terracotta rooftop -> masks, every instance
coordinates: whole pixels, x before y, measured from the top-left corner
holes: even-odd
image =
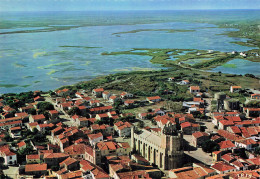
[[[235,146],[235,144],[228,140],[227,141],[223,141],[219,143],[218,143],[221,149],[232,148],[236,147]]]
[[[100,133],[94,134],[88,134],[88,138],[91,140],[97,139],[98,138],[103,137],[102,133],[98,132]]]
[[[40,159],[40,155],[36,154],[32,154],[30,155],[26,155],[26,159],[32,159],[30,160]]]
[[[226,163],[221,161],[222,162],[217,162],[210,167],[214,169],[215,169],[215,170],[223,172],[226,171],[231,170],[235,170],[236,168]]]
[[[161,97],[159,96],[156,96],[152,97],[147,97],[147,98],[149,101],[154,100],[161,99]]]
[[[103,92],[105,90],[102,88],[96,88],[98,89],[93,89],[93,91],[98,92]]]
[[[26,164],[25,167],[25,172],[33,172],[42,171],[46,171],[47,169],[47,164],[45,163],[41,164]]]

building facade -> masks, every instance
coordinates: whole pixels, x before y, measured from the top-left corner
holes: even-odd
[[[156,132],[143,129],[140,131],[136,131],[133,127],[131,130],[131,144],[132,152],[136,152],[142,156],[152,164],[156,165],[161,169],[167,170],[177,168],[182,166],[183,156],[183,134],[174,130],[171,126],[165,126],[160,132]]]

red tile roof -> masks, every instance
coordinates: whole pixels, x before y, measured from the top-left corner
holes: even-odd
[[[66,153],[70,155],[74,155],[85,154],[86,148],[87,150],[87,145],[83,144],[75,144],[77,145],[72,145],[68,147],[67,146],[64,150],[64,153]]]
[[[20,112],[22,113],[16,113],[15,116],[19,117],[23,117],[21,118],[26,117],[30,115],[25,112]]]
[[[98,138],[103,137],[102,133],[98,132],[100,133],[94,134],[88,134],[88,138],[91,140],[97,139]]]
[[[40,155],[36,154],[32,154],[30,155],[26,155],[26,159],[32,160],[39,159],[40,159]]]
[[[219,135],[227,139],[233,141],[237,141],[245,139],[244,138],[240,136],[229,132],[224,130],[219,130],[217,131]]]
[[[12,112],[10,111],[15,111],[15,109],[14,109],[7,105],[8,106],[6,106],[2,109],[5,111]]]
[[[241,118],[238,116],[225,116],[224,118],[228,120],[228,121],[239,122],[241,121]]]
[[[241,86],[230,86],[234,89],[238,89],[242,87]]]
[[[9,146],[7,145],[3,145],[5,146],[0,146],[0,153],[1,153],[6,156],[12,156],[17,155],[11,151],[10,150]]]
[[[79,171],[71,171],[68,173],[61,175],[61,179],[83,179],[82,176],[82,171],[78,170]]]
[[[251,98],[253,96],[260,96],[260,94],[251,94]]]
[[[73,158],[69,157],[68,158],[61,162],[60,165],[64,165],[63,164],[67,166],[68,166],[76,162],[77,162],[77,160]]]
[[[35,120],[40,120],[45,119],[45,116],[42,114],[38,114],[40,115],[32,115],[32,118]]]
[[[21,130],[21,127],[19,126],[15,127],[10,128],[11,131]]]
[[[235,124],[231,121],[223,120],[219,121],[219,123],[220,123],[224,126],[231,126]]]
[[[149,174],[144,170],[136,170],[138,171],[134,171],[126,172],[118,173],[119,178],[126,179],[136,179],[140,178],[145,179],[150,179]]]
[[[181,128],[183,129],[184,128],[191,127],[193,125],[189,122],[185,122],[181,124]]]
[[[110,99],[115,100],[117,97],[118,96],[110,96]]]
[[[209,136],[209,134],[206,134],[208,133],[197,131],[199,132],[196,132],[192,134],[195,138],[199,138],[203,136]]]
[[[117,148],[121,148],[120,147],[116,142],[110,141],[105,142],[107,141],[102,141],[98,143],[97,144],[97,148],[98,146],[99,150],[116,150]]]
[[[153,97],[147,97],[147,98],[149,101],[161,99],[161,97],[159,96],[155,96]]]
[[[221,158],[225,161],[229,163],[233,160],[235,160],[235,159],[232,155],[231,153],[227,153],[227,154],[221,156]]]
[[[100,111],[105,111],[113,109],[113,107],[111,106],[104,106],[102,107],[91,108],[90,110],[91,112]]]
[[[45,159],[51,159],[60,158],[64,158],[69,157],[69,155],[64,153],[45,153],[43,157]]]
[[[214,169],[215,169],[215,170],[223,172],[226,171],[231,170],[235,170],[236,168],[226,163],[222,162],[217,162],[210,167]]]
[[[193,90],[200,90],[200,87],[198,86],[190,86],[190,89]]]
[[[126,104],[132,104],[136,101],[132,100],[127,100],[123,102]]]
[[[223,141],[219,143],[218,143],[221,149],[232,148],[236,147],[234,146],[236,145],[231,142],[232,141],[226,140],[228,141]]]
[[[93,91],[98,92],[103,92],[105,90],[103,88],[99,88],[97,89],[93,89]]]
[[[241,143],[247,145],[252,145],[253,143],[253,145],[258,143],[251,139],[246,139],[238,142],[239,143]]]
[[[254,158],[250,159],[248,159],[246,160],[253,164],[259,166],[260,166],[260,158]]]
[[[107,113],[102,113],[104,114],[97,114],[97,116],[99,116],[101,118],[108,118],[109,117]]]
[[[25,146],[27,144],[23,141],[22,141],[18,143],[17,144],[19,148]]]
[[[25,167],[25,172],[33,172],[42,171],[46,171],[47,169],[47,164],[45,163],[41,164],[26,164]]]
[[[58,114],[58,111],[56,110],[50,110],[49,113],[52,114]]]
[[[236,134],[240,134],[241,132],[239,128],[239,127],[236,126],[232,126],[230,127],[234,134],[235,133]]]

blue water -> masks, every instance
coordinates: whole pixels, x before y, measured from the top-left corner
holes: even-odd
[[[160,65],[153,65],[148,61],[152,58],[148,56],[130,55],[124,55],[104,56],[100,54],[103,52],[107,52],[131,50],[133,48],[176,48],[185,49],[216,50],[225,52],[236,51],[245,51],[253,48],[251,47],[242,46],[229,42],[240,41],[246,41],[247,39],[234,38],[223,35],[216,35],[229,31],[238,30],[233,28],[216,28],[217,26],[208,22],[210,17],[215,21],[220,21],[223,16],[226,13],[231,20],[245,18],[260,17],[259,11],[245,12],[219,12],[215,11],[202,13],[190,11],[176,12],[155,12],[153,13],[149,12],[130,12],[126,13],[122,12],[109,12],[99,13],[95,12],[81,13],[74,12],[24,13],[0,13],[0,32],[14,32],[11,34],[1,34],[0,37],[0,76],[2,77],[0,83],[0,93],[29,91],[30,90],[53,90],[63,85],[69,85],[81,81],[89,80],[99,76],[123,71],[155,69],[161,69]],[[135,33],[113,34],[119,32],[125,32],[141,29],[172,29],[195,30],[194,32],[181,32],[169,33],[166,31],[143,31]],[[16,31],[29,30],[49,29],[63,26],[64,27],[72,27],[65,30],[58,30],[46,32],[22,33],[15,33]],[[17,85],[8,88],[4,87],[7,84]],[[171,58],[174,60],[175,56]]]
[[[241,59],[234,59],[230,61],[225,64],[234,64],[235,66],[234,68],[225,66],[220,66],[213,69],[211,71],[215,72],[219,72],[220,71],[224,73],[228,73],[240,75],[240,74],[243,75],[248,73],[253,74],[257,76],[260,76],[260,63],[258,62],[252,62],[247,60]]]

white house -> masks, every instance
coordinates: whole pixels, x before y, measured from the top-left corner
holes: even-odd
[[[240,56],[246,57],[247,55],[245,53],[241,52],[240,51]]]
[[[124,99],[127,98],[133,98],[134,95],[130,93],[126,92],[122,92],[120,96],[120,98]]]
[[[103,99],[108,100],[109,100],[109,99],[111,95],[111,93],[107,91],[104,91],[102,94]]]
[[[169,76],[168,81],[174,81],[176,79],[174,77],[170,77]]]
[[[200,87],[198,86],[190,86],[190,93],[199,93],[200,91]]]
[[[236,147],[241,148],[245,148],[247,150],[252,150],[259,145],[253,140],[251,139],[246,139],[242,141],[236,141],[235,143]]]
[[[103,137],[102,133],[98,133],[96,134],[88,134],[89,141],[91,145],[92,146],[93,146],[97,143],[101,141],[103,141]]]
[[[128,123],[130,122],[124,122],[120,121],[114,124],[115,131],[119,134],[118,135],[121,137],[127,137],[131,135],[131,130],[132,124]]]
[[[146,98],[148,102],[152,103],[153,102],[157,102],[161,101],[161,97],[159,96],[155,96],[151,97],[148,97]]]
[[[115,103],[116,101],[120,99],[120,98],[114,95],[112,96],[110,96],[109,101],[111,103]]]
[[[240,91],[241,90],[241,86],[232,86],[231,85],[230,90],[231,93]]]
[[[186,85],[189,84],[189,80],[183,80],[178,84],[182,85]]]
[[[3,145],[5,146],[1,146],[0,149],[0,156],[4,158],[4,165],[13,165],[17,163],[17,155],[11,151],[10,150],[8,145]]]

